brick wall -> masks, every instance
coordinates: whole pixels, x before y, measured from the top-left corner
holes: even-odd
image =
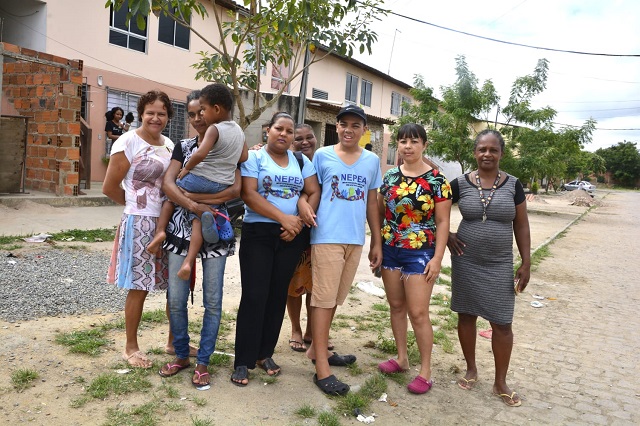
[[[26,174],[25,187],[28,189],[52,192],[60,196],[78,195],[80,144],[80,115],[82,79],[82,61],[71,60],[6,43],[0,43],[0,54],[4,55],[2,86],[4,101],[8,101],[20,115],[28,117]]]

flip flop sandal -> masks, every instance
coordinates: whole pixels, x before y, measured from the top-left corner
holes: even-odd
[[[235,385],[241,387],[247,386],[249,382],[245,383],[242,383],[243,380],[248,380],[248,370],[246,366],[239,366],[237,367],[236,367],[234,372],[231,376],[231,382]]]
[[[464,390],[469,390],[473,389],[473,388],[477,382],[477,376],[476,378],[466,379],[465,377],[461,377],[458,381],[457,383],[460,388]]]
[[[503,393],[499,394],[497,393],[493,393],[493,394],[501,399],[504,403],[506,405],[510,407],[517,407],[521,406],[522,402],[519,398],[517,401],[513,397],[518,396],[516,392],[514,390],[510,395],[508,394]]]
[[[402,373],[408,371],[401,367],[395,359],[390,359],[377,365],[379,369],[382,373],[387,374]]]
[[[318,388],[328,395],[342,396],[348,393],[350,389],[349,385],[346,384],[340,381],[333,375],[331,375],[323,379],[318,379],[316,374],[314,374],[313,379],[314,382]]]
[[[203,384],[199,383],[200,379],[205,376],[209,376],[209,372],[201,373],[200,372],[196,370],[195,369],[194,374],[198,376],[198,382],[197,382],[192,379],[192,383],[194,387],[198,390],[206,390],[210,388],[210,383]]]
[[[302,342],[292,339],[289,340],[289,345],[292,350],[298,352],[306,352],[307,349]],[[296,346],[292,345],[292,343],[296,345],[300,345],[298,346]]]
[[[355,355],[340,355],[333,351],[333,355],[328,358],[328,363],[330,366],[343,367],[355,363],[357,359]],[[315,364],[316,360],[312,358],[312,363]]]
[[[265,371],[269,376],[274,377],[279,375],[280,373],[280,366],[277,365],[272,358],[267,358],[261,361],[261,363],[257,363],[257,365]],[[270,371],[274,372],[271,374],[269,374],[269,370]]]
[[[171,377],[175,375],[181,371],[182,370],[188,368],[192,364],[183,365],[175,363],[176,364],[167,363],[165,367],[166,367],[167,370],[171,370],[175,368],[177,368],[177,370],[171,373],[164,373],[161,368],[158,372],[158,374],[162,377]]]
[[[432,388],[433,384],[433,380],[428,380],[418,375],[414,379],[407,387],[410,392],[416,394],[423,394],[428,392]]]

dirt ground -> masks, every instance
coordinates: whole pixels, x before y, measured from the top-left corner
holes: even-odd
[[[150,355],[157,364],[147,378],[152,384],[150,389],[125,395],[110,395],[103,400],[90,400],[80,408],[72,408],[71,403],[86,395],[86,387],[96,376],[123,368],[120,358],[125,334],[120,330],[108,332],[110,343],[98,357],[69,354],[67,348],[54,343],[56,333],[90,329],[93,325],[121,319],[123,314],[87,314],[65,318],[46,318],[16,323],[0,322],[0,359],[5,367],[0,370],[0,424],[24,423],[58,425],[105,424],[109,410],[128,411],[149,402],[156,402],[154,417],[158,424],[195,424],[194,419],[207,419],[218,425],[250,425],[317,424],[317,418],[308,420],[297,417],[293,412],[306,403],[320,411],[332,409],[337,403],[323,395],[312,383],[313,367],[303,354],[289,350],[290,323],[286,317],[274,358],[284,371],[274,383],[265,383],[263,373],[256,369],[247,388],[234,387],[229,380],[231,367],[214,368],[211,390],[199,392],[190,385],[191,368],[170,379],[163,379],[156,374],[158,366],[171,360],[169,355]],[[481,407],[480,412],[469,418],[467,409],[474,400],[463,398],[464,394],[455,384],[459,369],[465,368],[455,333],[449,332],[455,348],[452,354],[445,353],[439,345],[434,346],[432,361],[434,389],[425,396],[409,395],[405,387],[388,379],[388,402],[373,402],[367,414],[376,413],[375,425],[413,424],[445,424],[514,423],[508,408],[490,394],[490,377],[493,371],[489,340],[478,338],[478,363],[486,370],[483,387],[473,394]],[[0,235],[79,228],[111,227],[117,223],[122,207],[52,208],[25,202],[19,209],[0,207],[3,217]],[[362,373],[352,376],[344,369],[334,368],[334,373],[356,389],[377,372],[376,363],[389,357],[367,344],[379,338],[376,332],[359,330],[357,320],[331,332],[337,352],[356,354]],[[566,195],[541,196],[529,202],[533,249],[546,242],[587,211],[588,207],[571,205]],[[240,299],[238,256],[228,259],[226,271],[223,311],[234,314]],[[373,305],[386,301],[356,289],[337,313],[360,317],[369,314]],[[519,417],[523,422],[535,415],[536,405],[521,379],[515,379],[522,363],[516,360],[510,369],[509,380],[525,399]],[[168,323],[142,329],[139,336],[141,349],[163,348],[167,337]],[[39,378],[22,393],[11,387],[11,373],[21,367],[38,370]],[[534,271],[532,286],[518,298],[514,327],[517,336],[519,322],[534,309],[527,305],[536,291]],[[381,287],[383,283],[368,270],[365,251],[355,282],[369,281]],[[164,309],[165,294],[157,294],[149,297],[144,310]],[[189,313],[191,318],[201,318],[201,293],[196,290],[195,303]],[[553,258],[575,258],[571,248],[553,249]],[[87,244],[89,250],[106,253],[110,251],[110,243]],[[560,267],[555,272],[559,280],[572,281],[571,274]],[[352,415],[340,418],[342,424],[359,424]],[[455,229],[460,219],[458,211],[454,208],[451,227]],[[222,339],[232,348],[233,335],[232,331]],[[623,223],[629,233],[638,232],[633,223]],[[440,285],[433,292],[448,294],[448,287]],[[392,336],[389,325],[384,337]],[[432,316],[441,308],[432,306]],[[168,392],[164,382],[177,392]],[[412,377],[420,366],[412,366]],[[445,264],[450,264],[447,253]]]

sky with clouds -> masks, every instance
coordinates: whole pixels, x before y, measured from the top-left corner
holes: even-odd
[[[580,126],[592,116],[597,122],[592,142],[585,147],[589,151],[614,145],[625,140],[640,144],[640,0],[495,0],[487,1],[457,0],[438,1],[424,0],[385,0],[385,7],[397,13],[444,27],[499,40],[547,48],[614,55],[637,55],[633,57],[598,56],[556,52],[516,46],[480,39],[391,15],[371,25],[379,37],[371,56],[357,54],[354,58],[411,85],[414,74],[422,74],[427,86],[432,87],[438,97],[441,86],[455,83],[455,57],[464,54],[469,68],[477,77],[480,85],[487,79],[492,80],[501,98],[501,106],[506,105],[511,87],[516,78],[532,73],[539,58],[546,58],[550,64],[546,90],[534,99],[533,107],[551,106],[558,112],[554,122],[563,125]]]

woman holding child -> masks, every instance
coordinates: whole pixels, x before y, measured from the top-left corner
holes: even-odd
[[[304,224],[298,215],[297,203],[301,193],[308,194],[310,205],[317,209],[320,192],[315,170],[311,162],[304,156],[302,169],[295,156],[289,149],[294,138],[294,120],[288,113],[279,112],[272,117],[267,132],[267,144],[258,151],[250,151],[248,160],[242,164],[242,197],[245,203],[245,214],[242,229],[242,242],[239,255],[242,286],[242,295],[237,317],[234,371],[230,381],[239,386],[246,386],[248,382],[248,371],[257,365],[273,377],[280,373],[280,368],[272,358],[283,321],[287,298],[287,289],[297,263],[303,250],[309,243],[308,234],[300,234]]]
[[[402,165],[389,170],[384,176],[378,199],[383,220],[382,229],[383,246],[382,277],[390,307],[391,326],[397,347],[398,357],[379,364],[379,369],[384,373],[407,372],[409,368],[407,341],[407,313],[411,321],[421,358],[420,372],[407,387],[411,393],[422,394],[428,392],[433,384],[431,377],[431,355],[433,344],[433,331],[429,315],[429,304],[434,283],[439,274],[448,236],[451,205],[451,188],[443,174],[423,162],[423,153],[426,147],[427,137],[424,128],[416,124],[405,124],[397,131],[398,154],[404,161]]]
[[[167,195],[176,205],[170,208],[171,214],[166,227],[166,233],[162,232],[163,247],[167,252],[169,268],[169,279],[168,300],[171,330],[174,336],[175,359],[161,368],[159,374],[164,377],[172,376],[190,366],[189,357],[190,353],[187,304],[190,291],[190,274],[183,276],[184,265],[191,254],[195,260],[196,255],[202,259],[202,288],[204,312],[195,369],[193,373],[192,384],[198,389],[206,389],[210,382],[208,367],[211,356],[214,352],[221,318],[224,273],[227,259],[235,251],[235,239],[228,241],[219,240],[215,243],[203,242],[201,237],[194,236],[200,229],[191,218],[195,215],[212,214],[211,204],[224,211],[224,202],[239,196],[241,181],[240,173],[237,167],[237,159],[226,158],[234,168],[227,167],[235,175],[231,185],[217,193],[212,186],[209,190],[213,193],[193,193],[184,191],[176,180],[181,170],[193,167],[193,160],[200,149],[206,155],[210,150],[204,145],[214,126],[207,125],[206,115],[201,113],[201,103],[218,105],[220,111],[224,108],[226,114],[220,113],[221,117],[228,118],[230,111],[231,95],[227,89],[214,88],[207,86],[206,90],[191,92],[187,98],[187,110],[190,123],[198,133],[198,137],[182,140],[176,147],[164,180],[163,188]],[[223,139],[216,141],[221,149],[227,141]],[[244,138],[237,140],[244,147]]]
[[[115,202],[125,206],[121,221],[117,231],[107,277],[108,282],[129,290],[125,304],[126,345],[122,358],[133,367],[149,368],[153,364],[140,350],[137,339],[137,332],[143,309],[144,302],[149,291],[167,289],[167,265],[165,256],[156,256],[146,251],[146,247],[154,233],[164,196],[161,190],[162,178],[170,162],[173,142],[161,134],[173,114],[171,101],[165,93],[158,91],[151,91],[140,97],[137,108],[142,125],[134,131],[125,133],[114,142],[103,186],[103,193]]]

